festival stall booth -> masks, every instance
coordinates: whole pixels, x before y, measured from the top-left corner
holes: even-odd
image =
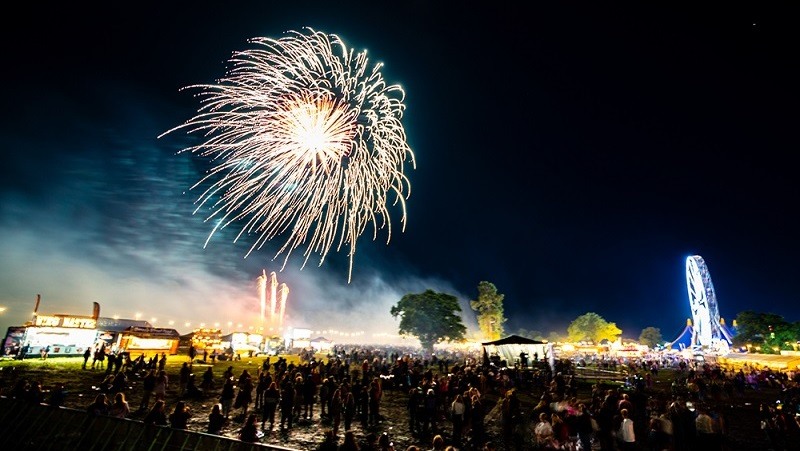
[[[201,353],[205,349],[209,354],[215,351],[222,352],[224,349],[222,345],[223,337],[221,329],[215,328],[198,328],[192,332],[181,337],[182,341],[181,345],[187,347],[194,346],[197,351]]]
[[[634,342],[623,342],[621,337],[609,344],[609,353],[614,357],[619,358],[636,359],[643,358],[649,350],[648,346],[639,344]]]
[[[548,362],[551,367],[554,365],[552,344],[539,341],[515,335],[510,336],[493,341],[481,343],[484,349],[485,356],[491,355],[499,357],[500,361],[505,361],[507,366],[514,366],[515,362],[519,364],[521,355],[525,354],[528,368],[537,361]]]
[[[299,350],[311,348],[311,335],[312,331],[310,329],[300,328],[290,328],[284,336],[285,345],[286,349],[293,350]]]
[[[332,341],[323,337],[317,337],[317,338],[310,340],[310,345],[316,353],[327,353],[331,350],[333,343]]]
[[[277,355],[285,348],[284,341],[283,337],[276,335],[271,336],[266,336],[264,346],[264,352],[271,355]]]
[[[3,345],[3,356],[17,356],[22,346],[25,334],[26,327],[22,326],[10,326],[7,330]]]
[[[57,315],[41,315],[37,314],[31,324],[24,328],[21,350],[25,358],[41,355],[42,349],[47,349],[48,356],[79,356],[83,354],[84,350],[93,346],[97,335],[95,318],[86,316],[78,316],[55,314]]]
[[[262,334],[243,332],[235,332],[221,337],[221,341],[220,345],[226,354],[231,358],[246,356],[252,356],[262,352],[264,339]]]
[[[99,304],[95,302],[92,316],[58,314],[44,315],[38,313],[41,298],[38,294],[33,314],[33,319],[24,325],[22,335],[19,339],[20,346],[19,357],[25,358],[42,355],[42,351],[46,350],[48,356],[81,356],[86,348],[93,347],[97,334],[96,325],[100,309]],[[7,336],[6,343],[11,339],[15,338]],[[19,335],[19,328],[15,335]]]
[[[145,321],[100,317],[100,304],[93,302],[93,314],[89,316],[58,314],[43,315],[38,312],[42,296],[38,295],[34,309],[33,319],[22,326],[9,328],[4,344],[3,352],[8,355],[12,353],[24,358],[41,356],[43,348],[47,350],[48,357],[59,356],[82,356],[86,349],[96,349],[105,344],[107,352],[119,352],[130,350],[139,353],[147,351],[167,352],[174,355],[177,350],[177,332],[173,329],[161,329],[153,328]]]
[[[132,358],[141,354],[153,353],[158,354],[164,353],[170,355],[176,355],[178,351],[180,335],[176,329],[132,326],[126,329],[117,337],[116,347],[124,352],[128,352]]]
[[[149,322],[141,320],[121,319],[117,318],[99,317],[96,324],[97,334],[94,347],[98,348],[104,344],[106,348],[109,352],[116,353],[121,350],[119,346],[122,334],[133,327],[148,328],[153,326]]]

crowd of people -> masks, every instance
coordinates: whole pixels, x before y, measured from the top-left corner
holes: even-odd
[[[738,446],[731,443],[728,427],[728,416],[745,407],[735,403],[751,392],[769,389],[776,402],[762,402],[756,421],[763,436],[752,440],[764,444],[767,449],[779,450],[796,449],[800,439],[800,376],[792,371],[783,372],[747,366],[735,369],[726,369],[717,365],[669,356],[661,359],[620,359],[617,363],[627,374],[621,385],[593,383],[590,393],[578,397],[569,375],[557,372],[543,389],[540,400],[524,418],[516,413],[513,388],[505,392],[510,400],[504,401],[504,435],[513,449],[624,450],[642,449],[655,451],[688,450],[736,450]],[[668,390],[654,390],[658,373],[668,367],[673,374]],[[606,360],[598,365],[608,365]]]
[[[85,355],[83,369],[105,370],[96,395],[86,409],[89,415],[139,419],[146,424],[220,434],[234,430],[238,440],[258,442],[275,430],[288,435],[299,425],[318,425],[321,432],[319,450],[395,450],[388,431],[403,422],[416,443],[407,449],[463,450],[526,449],[617,450],[728,450],[726,410],[720,408],[721,400],[731,400],[747,391],[769,388],[779,391],[781,403],[764,403],[759,411],[760,429],[772,449],[788,449],[800,430],[799,377],[793,373],[746,367],[735,370],[676,358],[605,359],[587,363],[607,367],[612,363],[628,373],[623,385],[598,382],[590,387],[576,377],[575,366],[587,366],[586,360],[557,360],[553,367],[536,359],[530,365],[503,367],[469,353],[444,352],[426,357],[411,349],[373,348],[335,348],[325,360],[309,356],[296,364],[282,357],[265,357],[256,371],[241,369],[235,374],[234,366],[218,362],[208,365],[195,354],[181,364],[177,374],[167,374],[167,356],[94,358],[90,367]],[[19,401],[64,405],[67,391],[63,384],[55,386],[46,401],[41,382],[21,379],[4,394]],[[404,404],[406,418],[386,417],[382,409],[387,393]],[[653,391],[654,380],[665,367],[676,373],[669,391]],[[214,401],[208,412],[193,412],[188,405],[193,400]],[[141,399],[133,411],[127,401],[132,396]],[[195,377],[195,368],[203,368],[199,385]],[[169,409],[167,393],[177,393]],[[141,382],[132,394],[130,380]],[[524,407],[522,398],[537,400]],[[214,372],[227,366],[220,376]]]

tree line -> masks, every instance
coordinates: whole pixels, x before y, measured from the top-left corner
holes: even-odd
[[[461,306],[457,298],[450,294],[437,292],[429,289],[421,293],[411,293],[404,295],[396,305],[392,306],[390,312],[393,317],[400,320],[398,331],[400,335],[417,337],[425,351],[432,352],[435,344],[446,342],[463,342],[466,338],[467,329],[463,322]],[[800,322],[790,323],[779,315],[745,311],[737,315],[735,323],[737,332],[733,339],[734,345],[744,347],[753,352],[776,353],[782,350],[797,350],[800,343]],[[623,332],[614,322],[609,322],[596,312],[587,312],[573,320],[568,326],[565,334],[552,330],[546,335],[536,330],[518,329],[514,334],[535,340],[553,342],[591,342],[597,344],[607,341],[613,342],[619,339]],[[482,281],[477,285],[477,297],[469,302],[470,308],[474,311],[482,337],[488,341],[496,340],[506,335],[503,304],[505,296],[499,292],[492,282]],[[642,329],[637,341],[652,348],[669,344],[663,337],[659,328],[650,326]]]

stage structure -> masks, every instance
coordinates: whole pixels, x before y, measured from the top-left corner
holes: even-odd
[[[702,257],[697,255],[686,258],[686,276],[689,301],[692,317],[691,323],[687,322],[687,328],[684,333],[691,327],[691,345],[693,349],[722,354],[727,354],[732,343],[732,335],[720,317],[715,292],[709,271]]]
[[[275,333],[283,328],[285,317],[286,304],[289,292],[288,286],[284,283],[278,283],[276,273],[272,271],[268,277],[265,270],[262,270],[262,275],[258,276],[257,283],[259,294],[261,317],[261,326],[266,334]]]

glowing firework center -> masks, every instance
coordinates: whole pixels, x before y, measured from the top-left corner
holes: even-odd
[[[382,64],[370,64],[365,51],[356,52],[348,48],[339,37],[305,28],[302,32],[290,31],[281,39],[255,38],[249,41],[258,48],[236,52],[230,62],[233,66],[217,84],[189,86],[201,90],[202,105],[195,117],[161,135],[178,130],[203,134],[206,142],[184,149],[211,158],[218,164],[191,188],[207,186],[199,197],[197,211],[208,207],[208,216],[216,224],[205,244],[217,230],[237,221],[243,223],[240,234],[251,233],[258,235],[247,254],[274,239],[286,239],[275,255],[285,254],[286,260],[295,248],[305,246],[303,266],[313,254],[318,254],[321,265],[330,249],[347,248],[351,278],[357,239],[371,222],[376,231],[386,229],[388,243],[391,237],[390,205],[402,210],[401,225],[405,227],[405,200],[410,192],[410,184],[403,170],[406,163],[416,165],[401,120],[405,109],[403,88],[384,81],[381,71]],[[274,306],[269,317],[276,315]]]

